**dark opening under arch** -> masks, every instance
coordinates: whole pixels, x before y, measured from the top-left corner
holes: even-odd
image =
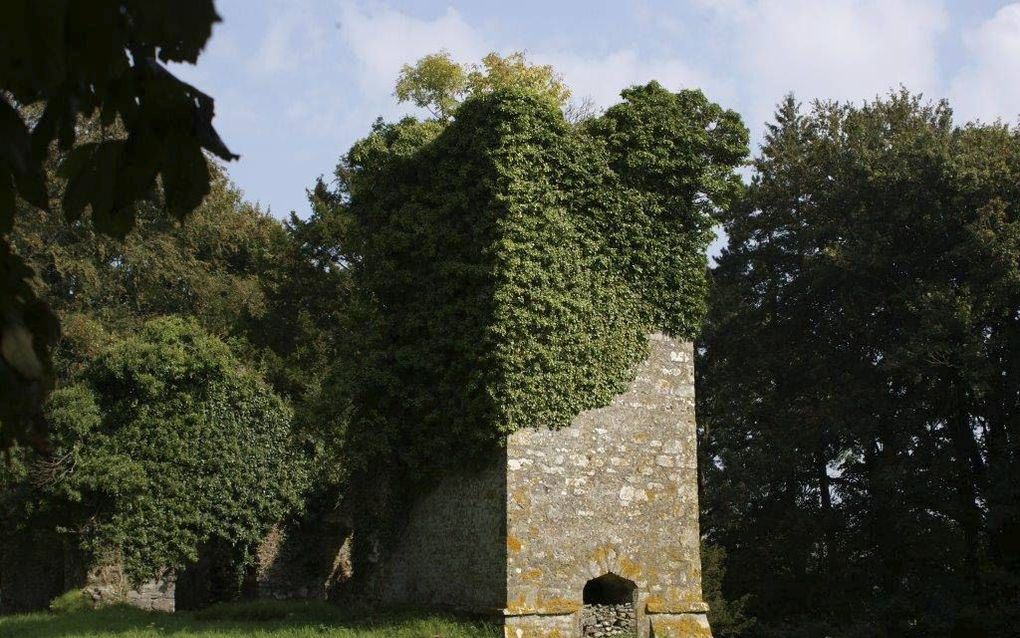
[[[615,605],[633,603],[636,586],[634,582],[610,572],[589,581],[585,585],[583,591],[583,602],[587,605]]]

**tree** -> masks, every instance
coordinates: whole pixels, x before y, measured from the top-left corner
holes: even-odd
[[[724,638],[743,635],[754,626],[755,619],[746,617],[745,610],[750,596],[746,594],[738,599],[727,599],[722,592],[722,582],[726,573],[726,553],[724,548],[702,542],[700,550],[702,565],[702,584],[704,599],[709,606],[709,620],[713,636]]]
[[[449,120],[463,101],[470,96],[478,96],[501,89],[517,89],[541,96],[557,106],[564,106],[571,93],[550,65],[530,65],[522,52],[516,52],[504,57],[492,52],[486,55],[480,64],[468,65],[457,64],[446,50],[441,52],[424,56],[413,65],[405,64],[402,68],[395,89],[395,94],[399,102],[410,102],[429,111],[436,118],[443,121]]]
[[[57,317],[36,294],[32,270],[9,244],[18,196],[43,211],[51,209],[44,163],[54,142],[67,156],[60,169],[68,182],[63,194],[63,214],[69,223],[78,223],[87,207],[90,221],[100,233],[122,238],[135,222],[135,202],[148,198],[159,180],[165,195],[165,211],[179,220],[196,207],[208,192],[210,178],[203,149],[224,159],[235,159],[212,127],[213,99],[171,75],[162,64],[169,62],[195,63],[218,18],[211,0],[170,1],[104,0],[100,2],[13,0],[0,5],[0,284],[0,446],[6,447],[16,440],[42,445],[45,426],[40,409],[53,380],[50,352],[60,333]],[[98,116],[105,127],[120,122],[127,136],[75,146],[80,118]],[[25,121],[17,106],[42,105],[37,119]]]
[[[444,120],[449,119],[459,104],[467,86],[467,74],[462,66],[453,61],[448,52],[441,52],[424,56],[413,66],[406,64],[402,67],[394,93],[399,102],[411,102],[417,106],[428,110],[434,117]]]
[[[758,618],[760,635],[1004,635],[1016,620],[1014,603],[1019,582],[1013,544],[1001,535],[1016,525],[1017,416],[1020,412],[1016,359],[1020,309],[1018,289],[1020,202],[1016,188],[1020,132],[1002,125],[954,126],[949,107],[902,92],[859,106],[817,102],[806,115],[791,97],[781,105],[768,131],[748,194],[724,216],[729,243],[712,274],[712,308],[704,331],[698,381],[705,501],[704,528],[711,541],[726,548],[730,566],[722,585],[729,599],[749,595],[749,612]]]
[[[6,495],[5,521],[10,525],[12,509],[21,512],[24,521],[44,518],[73,533],[92,562],[117,561],[136,583],[166,568],[179,568],[196,559],[202,544],[221,539],[234,553],[231,561],[238,570],[254,561],[254,550],[270,527],[295,508],[305,487],[306,466],[291,437],[291,410],[270,388],[240,362],[221,341],[202,330],[194,321],[165,317],[145,322],[135,334],[122,338],[111,336],[99,354],[66,384],[53,393],[47,405],[53,453],[45,457],[30,455],[26,480]]]
[[[8,464],[0,463],[0,527],[14,547],[62,528],[101,559],[103,554],[124,554],[116,539],[95,529],[83,530],[81,517],[100,514],[84,512],[63,489],[38,489],[38,468],[65,468],[69,448],[100,465],[103,459],[86,455],[106,444],[94,429],[64,426],[96,418],[102,414],[89,387],[97,363],[111,348],[144,332],[149,322],[175,316],[200,327],[218,347],[229,346],[231,359],[250,376],[266,380],[287,409],[286,436],[279,439],[281,453],[294,455],[294,480],[319,485],[332,486],[335,432],[321,425],[309,399],[317,397],[322,375],[336,359],[336,328],[346,304],[345,271],[330,266],[330,256],[318,250],[324,228],[311,229],[297,219],[285,224],[246,202],[217,164],[211,163],[210,193],[184,224],[165,216],[159,193],[135,206],[136,226],[122,239],[101,235],[88,223],[67,224],[56,214],[22,205],[10,238],[13,247],[37,273],[38,296],[63,317],[63,338],[54,352],[54,369],[58,387],[48,405],[56,429],[47,448],[38,452],[16,444],[10,451]],[[245,568],[249,529],[236,537],[214,536],[203,544],[203,556],[212,552],[232,576]],[[167,404],[164,397],[136,396],[137,407],[173,418],[186,402]],[[82,122],[79,144],[121,133]],[[261,436],[245,421],[232,435],[243,441]],[[133,547],[134,562],[146,561],[147,569],[157,562],[140,547]],[[59,211],[59,195],[65,181],[54,175],[54,210]],[[60,471],[60,484],[68,490],[78,479]],[[216,515],[209,502],[196,502],[206,516]],[[60,154],[47,160],[47,170],[56,170]],[[194,534],[189,528],[180,532],[183,544]],[[298,513],[287,508],[285,519]],[[109,471],[120,468],[113,460]],[[232,580],[222,585],[237,588]]]

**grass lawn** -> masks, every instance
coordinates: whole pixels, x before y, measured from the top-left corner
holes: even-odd
[[[424,612],[390,611],[382,613],[350,612],[325,603],[254,602],[214,606],[199,612],[181,612],[174,614],[149,613],[125,607],[63,613],[38,613],[0,617],[0,638],[163,638],[237,638],[251,636],[265,638],[457,638],[494,638],[502,634],[496,625]]]

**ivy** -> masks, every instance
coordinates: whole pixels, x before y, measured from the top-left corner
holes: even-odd
[[[298,505],[308,471],[290,437],[291,409],[254,374],[244,369],[226,345],[187,319],[164,318],[148,321],[136,334],[113,342],[89,364],[73,382],[53,392],[46,408],[52,427],[53,453],[35,463],[29,478],[36,489],[24,496],[40,503],[34,514],[48,517],[76,535],[92,561],[117,560],[135,582],[150,578],[164,568],[179,568],[196,559],[199,547],[217,539],[232,549],[228,561],[239,569],[252,562],[254,549],[271,526]]]
[[[348,463],[378,472],[383,461],[420,478],[483,455],[506,434],[525,427],[564,427],[581,411],[605,405],[626,386],[646,352],[646,333],[663,330],[685,340],[694,337],[704,311],[706,257],[713,212],[736,194],[741,183],[734,171],[747,153],[747,132],[737,115],[708,101],[699,91],[669,92],[655,82],[623,92],[624,102],[581,126],[572,126],[549,100],[521,89],[500,89],[466,99],[451,122],[404,120],[395,124],[377,123],[372,133],[354,146],[339,164],[335,214],[344,230],[340,250],[352,270],[357,308],[351,315],[353,417],[347,432]]]

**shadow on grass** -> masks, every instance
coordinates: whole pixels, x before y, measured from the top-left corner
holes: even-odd
[[[345,609],[326,603],[260,601],[256,602],[217,605],[195,613],[162,614],[125,607],[112,607],[99,610],[62,614],[42,613],[0,617],[0,638],[158,638],[166,636],[177,638],[237,638],[252,636],[268,638],[452,638],[493,638],[501,635],[500,628],[491,623],[410,609],[375,611],[363,608]]]

